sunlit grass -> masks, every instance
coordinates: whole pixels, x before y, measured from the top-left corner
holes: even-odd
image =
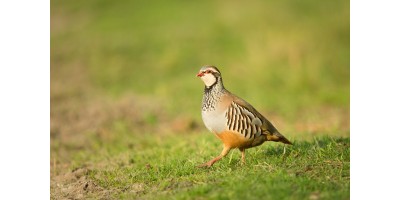
[[[217,155],[221,150],[221,143],[211,134],[198,134],[154,136],[140,136],[136,135],[129,137],[126,129],[115,127],[120,130],[118,139],[106,141],[93,139],[90,147],[84,153],[77,151],[71,151],[75,161],[73,172],[85,168],[87,177],[86,181],[96,186],[97,190],[107,191],[107,193],[97,193],[93,188],[85,193],[90,198],[131,198],[140,196],[147,199],[159,198],[166,199],[174,198],[183,199],[195,197],[211,199],[227,198],[234,199],[257,199],[261,198],[278,199],[291,197],[297,199],[303,199],[315,195],[322,198],[337,199],[344,199],[349,198],[350,164],[349,139],[334,137],[311,138],[307,141],[293,140],[295,145],[285,147],[281,144],[273,143],[268,143],[256,148],[248,149],[246,165],[240,165],[240,154],[238,150],[233,150],[229,155],[209,169],[200,169],[195,166]]]
[[[141,1],[72,0],[68,1],[51,1],[51,194],[54,199],[65,198],[190,199],[349,199],[349,108],[350,90],[349,1],[331,1],[301,0],[229,2],[211,1],[194,2],[170,1],[145,2]],[[193,167],[215,156],[221,151],[221,143],[216,137],[206,131],[201,120],[200,112],[203,84],[195,75],[201,66],[208,64],[217,65],[221,71],[227,89],[248,101],[271,121],[286,136],[295,142],[294,146],[287,146],[283,156],[283,144],[270,143],[248,150],[248,163],[244,166],[239,165],[240,152],[234,151],[211,169],[198,169]]]

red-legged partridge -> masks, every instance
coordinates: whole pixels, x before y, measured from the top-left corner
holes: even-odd
[[[197,76],[201,78],[205,85],[202,106],[202,118],[204,123],[208,130],[215,134],[223,143],[224,147],[220,155],[209,161],[199,166],[200,167],[210,167],[216,162],[228,154],[231,149],[238,148],[241,152],[242,156],[241,161],[245,163],[245,149],[260,145],[266,141],[270,141],[281,142],[287,144],[292,144],[289,140],[284,137],[273,125],[252,106],[244,100],[236,96],[224,88],[220,71],[214,66],[203,66],[200,70]]]

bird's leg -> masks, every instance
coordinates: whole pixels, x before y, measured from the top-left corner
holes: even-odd
[[[241,164],[244,165],[245,163],[245,149],[240,148],[239,150],[241,151]]]
[[[286,144],[284,144],[283,155],[285,155],[286,151]]]
[[[220,155],[209,161],[205,163],[198,166],[196,167],[210,167],[216,162],[228,154],[231,148],[226,146],[225,145]]]

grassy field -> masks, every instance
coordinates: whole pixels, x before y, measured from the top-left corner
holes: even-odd
[[[259,1],[238,2],[204,1],[200,3],[176,1],[155,1],[151,3],[139,1],[51,1],[51,130],[50,137],[51,199],[172,199],[350,199],[350,130],[349,113],[350,85],[349,1],[328,2],[312,0],[281,1],[277,2]],[[194,166],[206,161],[219,154],[222,149],[220,141],[206,130],[201,120],[200,111],[203,83],[195,77],[201,65],[214,64],[221,70],[227,89],[248,101],[269,119],[294,145],[285,147],[281,144],[269,143],[247,151],[247,162],[245,166],[240,165],[240,152],[236,150],[209,169],[199,169]]]

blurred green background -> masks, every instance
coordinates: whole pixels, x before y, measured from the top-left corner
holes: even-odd
[[[193,117],[197,117],[203,88],[202,83],[194,77],[196,73],[202,65],[211,64],[218,66],[223,74],[225,84],[228,89],[259,107],[274,111],[288,117],[297,112],[311,106],[349,107],[349,1],[322,2],[313,0],[271,1],[232,1],[228,3],[221,1],[188,2],[184,1],[89,1],[51,1],[51,58],[52,84],[62,78],[66,84],[80,76],[97,91],[115,97],[130,93],[140,95],[146,95],[163,100],[171,113],[186,112]],[[67,71],[77,68],[71,74]]]
[[[226,88],[249,102],[275,124],[284,135],[295,140],[305,140],[317,135],[349,136],[350,64],[350,16],[349,1],[286,0],[278,1],[253,0],[249,1],[144,1],[70,0],[66,1],[52,0],[51,6],[51,143],[52,177],[64,173],[61,166],[67,168],[78,162],[74,153],[79,151],[80,158],[86,158],[83,150],[100,144],[92,144],[94,137],[102,143],[122,138],[126,139],[139,137],[144,133],[153,137],[164,134],[195,133],[207,133],[202,123],[200,109],[204,84],[195,76],[201,66],[209,64],[217,66],[222,73]],[[54,170],[56,163],[60,171]],[[128,134],[116,134],[122,131]]]

